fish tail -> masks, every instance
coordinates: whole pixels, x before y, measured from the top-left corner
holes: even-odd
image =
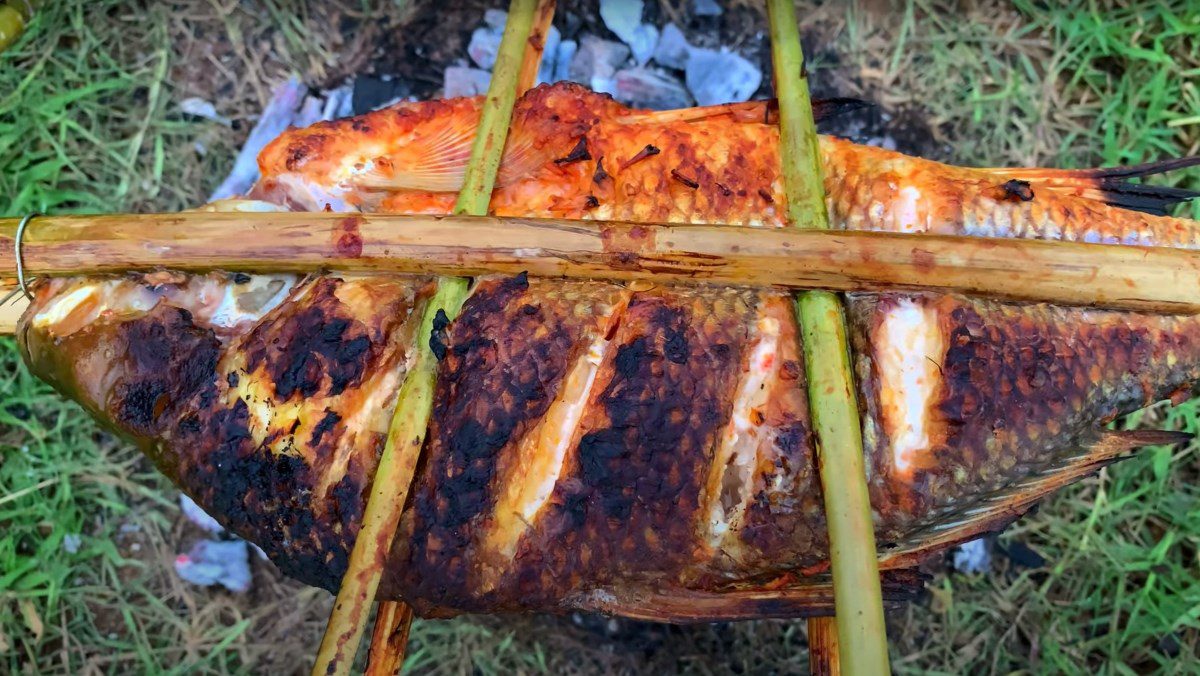
[[[1081,169],[1007,168],[987,169],[991,172],[1009,178],[1030,182],[1042,187],[1099,201],[1109,205],[1156,215],[1165,216],[1173,205],[1200,197],[1200,191],[1175,187],[1150,185],[1129,180],[1189,168],[1200,164],[1200,155],[1196,155],[1128,166]]]
[[[880,559],[880,569],[905,568],[913,566],[930,553],[973,539],[983,534],[1002,530],[1031,509],[1036,503],[1049,494],[1127,456],[1126,452],[1145,446],[1178,444],[1192,439],[1190,434],[1171,431],[1135,430],[1099,432],[1090,442],[1080,444],[1075,452],[1020,481],[1004,487],[975,501],[934,514],[910,530],[902,541],[889,549]]]

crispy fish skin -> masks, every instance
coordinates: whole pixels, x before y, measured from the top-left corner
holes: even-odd
[[[790,301],[782,292],[708,287],[640,289],[519,277],[479,279],[459,318],[434,342],[442,355],[428,443],[381,592],[411,602],[425,615],[471,611],[593,609],[665,620],[793,616],[829,607],[824,513],[814,463],[799,337]],[[411,345],[413,311],[426,293],[421,278],[332,276],[289,282],[288,298],[234,322],[213,323],[203,290],[236,288],[235,281],[182,276],[166,286],[142,279],[56,280],[42,287],[20,330],[29,365],[117,430],[140,440],[166,473],[233,530],[260,544],[287,573],[332,590],[339,584]],[[1099,426],[1118,415],[1184,389],[1198,377],[1197,320],[923,295],[876,294],[851,297],[850,313],[873,508],[885,567],[903,565],[952,541],[925,534],[969,514],[954,538],[1001,526],[1022,511],[1003,510],[1005,491],[1021,490],[1020,508],[1059,482],[1029,483],[1040,476],[1073,477],[1100,466],[1137,440],[1097,443]],[[534,89],[519,104],[492,208],[498,214],[783,226],[776,131],[753,106],[659,113],[631,111],[572,84]],[[1078,194],[1080,180],[1040,171],[1024,188],[1008,186],[1017,170],[962,169],[822,138],[831,216],[847,228],[1196,246],[1196,223],[1117,209]],[[263,152],[257,197],[293,208],[449,213],[478,115],[477,98],[412,104],[287,133]],[[128,347],[153,336],[150,362]],[[897,571],[897,594],[914,583]],[[885,553],[900,542],[904,557]]]

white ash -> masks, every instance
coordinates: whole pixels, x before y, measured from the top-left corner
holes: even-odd
[[[615,76],[612,94],[618,101],[634,107],[661,110],[666,110],[690,107],[693,103],[692,98],[687,89],[677,78],[660,71],[645,67],[637,67],[618,71]]]
[[[653,55],[654,62],[662,66],[678,70],[684,70],[692,47],[681,30],[673,23],[668,23],[663,29]]]
[[[955,569],[965,573],[976,574],[988,571],[991,567],[991,555],[987,540],[983,538],[979,538],[960,545],[953,550],[952,559],[952,564]]]
[[[687,86],[699,105],[704,106],[735,102],[748,101],[761,84],[762,74],[759,68],[740,55],[726,50],[692,49],[689,56],[685,73]]]
[[[599,13],[606,26],[610,30],[630,48],[637,65],[644,65],[651,57],[658,40],[658,28],[641,21],[645,3],[641,0],[600,0]]]
[[[692,11],[695,16],[716,17],[723,14],[723,9],[716,0],[693,0],[692,5]]]
[[[225,529],[216,519],[211,516],[193,500],[185,494],[181,493],[179,496],[179,502],[182,512],[188,520],[205,531],[214,534],[221,534]]]
[[[177,556],[174,563],[177,574],[186,581],[201,586],[219,585],[233,592],[243,593],[249,590],[252,581],[247,544],[240,540],[230,541],[202,540],[197,542],[189,549],[188,553]]]
[[[488,71],[462,66],[451,66],[446,69],[444,74],[443,97],[448,98],[474,96],[486,93],[490,82],[491,75]]]
[[[185,113],[213,121],[226,126],[232,126],[232,121],[228,118],[218,114],[213,103],[205,99],[197,97],[189,97],[180,101],[180,109]]]
[[[568,68],[568,80],[591,86],[594,81],[611,81],[617,71],[629,58],[631,53],[628,47],[621,43],[602,39],[592,35],[584,35],[580,41]]]
[[[494,67],[502,36],[503,28],[496,28],[485,26],[476,29],[472,34],[467,50],[472,61],[481,68],[490,70]]]

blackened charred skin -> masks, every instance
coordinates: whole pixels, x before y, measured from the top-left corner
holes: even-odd
[[[863,401],[868,409],[864,422],[873,461],[872,504],[885,518],[880,525],[880,539],[901,540],[905,528],[915,521],[932,518],[979,495],[1000,489],[1015,477],[1049,469],[1085,437],[1116,417],[1168,396],[1174,388],[1200,378],[1195,321],[1187,318],[1040,305],[1015,305],[949,296],[916,296],[935,309],[946,344],[944,357],[938,364],[942,379],[929,424],[931,445],[909,479],[888,483],[893,471],[890,450],[882,445],[881,418],[878,405],[880,380],[870,360],[872,348],[868,337],[877,331],[884,311],[895,304],[897,296],[864,294],[851,298],[850,315]]]
[[[450,321],[444,309],[439,308],[436,313],[432,322],[432,329],[429,340],[429,346],[431,351],[437,360],[441,361],[445,358],[447,350],[446,342],[445,329],[449,325]]]
[[[627,571],[674,581],[696,556],[696,518],[717,435],[730,415],[737,376],[747,341],[748,309],[717,311],[707,304],[715,299],[688,291],[673,289],[637,294],[627,310],[614,341],[618,344],[610,367],[596,381],[604,383],[594,406],[585,414],[574,463],[564,470],[544,515],[517,549],[517,577],[508,602],[547,601],[608,583]],[[726,307],[739,304],[732,294],[723,298]]]
[[[1019,200],[1027,202],[1033,200],[1035,195],[1030,183],[1027,181],[1017,179],[1013,179],[1006,182],[1001,186],[1005,194],[1006,198]]]
[[[256,326],[242,347],[246,352],[247,371],[252,372],[263,366],[269,376],[278,398],[284,402],[294,397],[309,398],[319,395],[336,396],[361,383],[366,364],[374,360],[377,353],[364,327],[356,320],[337,314],[340,303],[334,294],[339,282],[334,277],[317,280],[297,312],[283,316],[278,321],[264,322]]]
[[[141,436],[157,436],[173,423],[182,407],[203,387],[211,385],[220,351],[220,345],[212,330],[199,328],[193,324],[191,314],[184,310],[161,304],[147,314],[119,325],[118,341],[126,347],[126,366],[110,400],[110,411],[117,422]]]
[[[425,456],[398,544],[401,551],[396,573],[405,577],[401,585],[411,597],[440,605],[485,609],[468,583],[473,563],[472,546],[482,518],[493,508],[499,489],[493,482],[503,452],[540,422],[555,398],[586,320],[573,315],[574,304],[545,294],[556,282],[531,282],[525,275],[481,282],[450,328],[446,358],[440,363]]]

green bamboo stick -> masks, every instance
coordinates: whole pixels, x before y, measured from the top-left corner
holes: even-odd
[[[437,361],[428,345],[435,318],[442,311],[450,319],[456,315],[467,294],[467,281],[457,278],[441,278],[432,297],[425,305],[416,334],[415,356],[399,392],[385,445],[373,482],[361,526],[312,671],[313,675],[348,674],[360,643],[415,470],[431,413]]]
[[[828,524],[836,613],[837,638],[841,668],[850,675],[889,673],[887,645],[872,519],[864,468],[861,429],[842,307],[836,294],[816,290],[799,295],[796,306],[803,339],[814,432]],[[767,0],[776,89],[780,110],[781,157],[790,220],[795,227],[829,229],[823,186],[821,156],[813,116],[793,0]]]
[[[432,409],[432,399],[436,378],[436,362],[427,342],[438,310],[453,319],[467,296],[468,282],[463,278],[441,277],[422,317],[416,341],[414,362],[400,391],[384,450],[374,480],[363,521],[312,671],[313,675],[348,673],[361,639],[420,454]],[[537,0],[513,0],[466,171],[454,212],[458,214],[482,216],[487,213],[517,95],[523,58],[538,6]]]
[[[486,216],[502,156],[516,99],[519,94],[517,85],[530,32],[535,20],[537,0],[512,0],[505,29],[497,55],[488,92],[483,103],[478,131],[473,143],[471,155],[465,172],[463,185],[455,205],[454,214]]]

